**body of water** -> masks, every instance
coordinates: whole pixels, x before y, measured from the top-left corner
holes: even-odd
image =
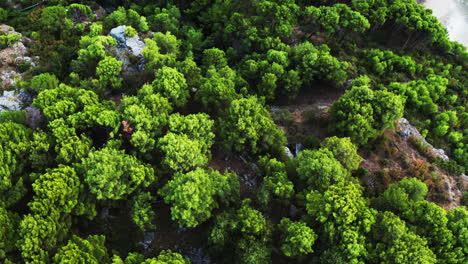
[[[468,47],[468,0],[427,0],[422,4],[429,8],[433,10],[433,15],[436,16],[447,29],[448,30],[450,39],[454,41],[458,41]]]

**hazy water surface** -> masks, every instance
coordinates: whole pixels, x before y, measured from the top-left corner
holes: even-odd
[[[451,40],[457,41],[462,43],[466,46],[468,46],[468,0],[426,0],[424,4],[426,7],[432,9],[434,14],[448,30],[449,34]]]

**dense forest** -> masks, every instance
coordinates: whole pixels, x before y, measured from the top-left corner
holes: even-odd
[[[427,8],[413,0],[133,0],[11,0],[0,2],[0,91],[23,95],[17,109],[0,108],[0,263],[140,264],[233,263],[252,264],[279,263],[356,264],[360,263],[437,264],[468,264],[468,137],[468,54],[465,46],[449,40],[447,31]]]

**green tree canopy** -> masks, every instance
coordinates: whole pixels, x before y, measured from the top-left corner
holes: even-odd
[[[228,172],[222,174],[213,170],[206,170],[199,168],[195,170],[184,174],[180,173],[174,174],[173,179],[168,182],[158,193],[163,196],[166,203],[171,203],[171,213],[172,219],[181,227],[194,227],[204,222],[210,218],[212,210],[219,207],[219,203],[226,204],[230,201],[235,200],[239,193],[239,182],[236,174]]]
[[[184,106],[187,102],[190,95],[189,91],[184,75],[177,71],[177,69],[172,68],[164,66],[159,70],[155,79],[152,84],[155,92],[159,92],[171,102],[174,106],[179,107]]]
[[[382,213],[379,213],[376,223],[373,227],[371,232],[372,236],[372,246],[370,250],[370,260],[374,263],[390,263],[399,264],[422,263],[428,264],[431,263],[437,263],[437,259],[435,255],[427,245],[427,241],[409,230],[406,225],[405,222],[391,212],[386,211]]]
[[[294,222],[287,218],[283,218],[280,223],[278,227],[282,234],[282,244],[281,249],[284,254],[289,257],[306,255],[307,254],[313,252],[312,247],[314,243],[317,238],[317,236],[310,227],[309,227],[303,222]]]
[[[101,235],[96,235],[90,236],[86,239],[83,239],[77,236],[73,235],[66,245],[60,248],[57,253],[54,257],[54,263],[60,264],[63,263],[83,263],[96,264],[107,263],[109,262],[109,258],[105,244],[105,236]]]
[[[356,145],[354,145],[348,137],[343,138],[339,138],[335,136],[326,139],[321,145],[321,147],[327,149],[332,152],[334,156],[342,165],[342,166],[348,170],[356,170],[359,166],[363,159],[362,159],[357,152],[358,149]]]
[[[88,185],[92,193],[100,200],[105,199],[116,200],[123,199],[135,190],[140,186],[148,186],[153,183],[156,179],[153,168],[140,162],[136,157],[115,149],[105,148],[91,153],[90,152],[89,157],[85,158],[80,166],[83,172],[85,181]]]
[[[357,263],[365,260],[368,253],[366,246],[366,241],[365,234],[369,232],[372,226],[375,222],[375,217],[376,211],[368,207],[368,201],[362,195],[362,191],[360,186],[350,182],[333,185],[323,192],[315,191],[309,192],[306,196],[306,209],[309,216],[312,217],[314,222],[320,225],[320,231],[319,236],[323,237],[324,241],[327,245],[327,250],[321,254],[323,261],[328,262],[327,258],[332,257],[350,263]]]
[[[346,182],[349,176],[349,173],[334,156],[332,152],[327,149],[322,149],[316,150],[306,150],[302,151],[298,154],[296,171],[299,178],[306,183],[308,187],[322,192],[328,189],[331,185]]]
[[[343,135],[351,138],[354,143],[361,145],[367,143],[369,139],[375,138],[382,133],[385,129],[393,126],[394,121],[402,117],[403,113],[403,103],[400,97],[390,92],[381,90],[377,91],[372,90],[366,85],[361,86],[353,86],[351,90],[346,91],[344,95],[332,105],[329,111],[331,115],[330,117],[333,130],[338,132]]]
[[[275,153],[283,153],[286,140],[283,131],[279,130],[274,123],[269,117],[269,113],[256,97],[249,97],[233,101],[221,119],[218,119],[219,133],[218,135],[224,147],[229,150],[238,152],[247,151],[254,153],[260,153],[269,151]]]

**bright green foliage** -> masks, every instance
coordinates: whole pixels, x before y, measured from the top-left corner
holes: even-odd
[[[459,123],[458,116],[457,118],[457,113],[454,111],[448,111],[438,114],[435,118],[435,127],[432,132],[437,136],[443,136],[448,133],[449,129],[458,127]]]
[[[202,145],[203,153],[208,153],[210,148],[214,143],[215,134],[213,132],[214,121],[210,119],[210,118],[207,114],[203,113],[186,115],[187,116],[180,115],[178,112],[169,116],[169,131],[173,133],[179,134],[183,134],[187,135],[189,139],[198,141]]]
[[[179,72],[183,74],[186,80],[188,86],[191,88],[199,87],[202,80],[200,79],[202,78],[201,73],[201,69],[198,67],[196,62],[191,58],[186,58],[185,60],[178,62],[177,61],[176,67]]]
[[[430,37],[429,40],[433,43],[437,43],[443,47],[447,45],[446,42],[448,42],[447,31],[432,13],[427,10],[424,6],[420,5],[416,2],[411,1],[407,0],[402,0],[398,1],[393,1],[389,6],[390,13],[390,17],[395,20],[395,22],[400,24],[404,26],[410,30],[413,30],[426,33]]]
[[[153,168],[141,163],[135,156],[128,155],[121,151],[114,149],[110,149],[104,148],[104,149],[90,153],[88,158],[84,159],[81,166],[84,174],[84,180],[89,186],[91,192],[96,195],[98,200],[108,199],[115,200],[124,199],[127,195],[131,193],[140,186],[148,186],[156,180]]]
[[[400,95],[404,98],[406,108],[410,108],[428,115],[437,113],[438,111],[437,103],[445,96],[447,88],[448,80],[440,76],[431,74],[424,80],[417,80],[404,83],[393,83],[388,86],[388,90]]]
[[[461,248],[464,255],[468,255],[468,212],[466,207],[459,207],[453,209],[449,211],[447,216],[448,220],[448,227],[452,232],[456,239],[456,246]]]
[[[54,263],[60,264],[61,263],[83,263],[96,264],[107,263],[109,262],[109,258],[105,244],[105,236],[101,235],[97,235],[89,236],[86,240],[74,235],[68,242],[67,244],[59,249],[57,253],[54,257]]]
[[[271,159],[266,156],[259,158],[258,164],[260,169],[260,172],[264,175],[263,182],[258,194],[260,202],[264,205],[268,205],[268,203],[271,199],[271,196],[278,198],[282,201],[286,201],[293,197],[294,193],[294,184],[289,180],[284,163],[281,162],[275,159]]]
[[[155,198],[151,196],[151,193],[147,192],[141,192],[136,195],[132,200],[131,207],[131,217],[134,222],[140,229],[144,231],[150,229],[155,229],[156,225],[153,222],[155,218],[156,214],[153,209],[151,203],[155,201]]]
[[[162,163],[164,166],[173,171],[185,172],[198,167],[202,167],[208,164],[209,160],[203,142],[195,139],[190,139],[186,134],[179,134],[169,133],[158,140],[158,148],[164,153],[164,157]]]
[[[122,69],[122,62],[113,57],[107,56],[99,62],[96,70],[96,74],[99,78],[100,83],[103,89],[109,84],[116,89],[121,88],[123,79],[118,77]]]
[[[102,26],[97,25],[95,26],[91,26],[90,34],[82,37],[79,42],[80,49],[78,51],[78,57],[76,61],[72,61],[72,65],[73,71],[81,74],[87,77],[91,76],[93,74],[98,63],[100,61],[108,56],[105,47],[108,46],[117,46],[117,40],[110,36],[101,36],[98,34],[102,33]]]
[[[237,99],[233,101],[222,118],[218,120],[219,130],[218,136],[221,140],[223,145],[227,150],[240,152],[247,151],[254,153],[259,153],[269,151],[273,153],[283,153],[286,142],[283,131],[279,130],[274,123],[269,117],[269,113],[256,97]]]
[[[336,4],[332,6],[325,6],[317,7],[313,6],[307,7],[305,13],[308,18],[321,26],[321,31],[331,34],[339,31],[358,32],[364,32],[371,27],[368,20],[358,12],[352,10],[348,5],[344,4]]]
[[[97,95],[93,92],[82,89],[77,89],[63,84],[61,84],[54,89],[46,90],[42,91],[34,100],[33,105],[38,108],[41,109],[47,120],[50,121],[61,118],[66,118],[70,115],[83,110],[86,105],[98,104],[99,100]]]
[[[326,242],[329,249],[323,253],[323,260],[331,255],[335,255],[345,263],[359,263],[363,261],[367,255],[365,234],[369,232],[375,220],[376,211],[368,207],[368,202],[362,195],[362,191],[360,186],[350,182],[349,183],[333,185],[323,192],[316,191],[312,191],[306,195],[306,206],[307,212],[321,228],[319,236]]]
[[[357,152],[357,146],[352,143],[349,137],[339,138],[335,136],[326,139],[321,145],[323,148],[327,149],[332,152],[336,160],[338,160],[342,165],[342,166],[348,170],[356,170],[359,166],[363,159]]]
[[[383,210],[389,210],[397,213],[402,212],[409,209],[412,203],[424,200],[428,192],[428,187],[422,182],[416,178],[406,178],[396,183],[392,184],[375,200],[375,204],[378,209]]]
[[[139,15],[136,11],[132,9],[126,10],[122,7],[119,7],[118,9],[106,17],[104,21],[104,26],[109,29],[121,25],[129,25],[135,28],[137,28],[142,32],[147,32],[149,29],[148,23],[146,21],[146,17]]]
[[[19,34],[18,34],[12,33],[14,34],[0,35],[0,47],[1,49],[6,48],[14,44],[21,39],[22,36]]]
[[[26,124],[26,112],[23,110],[18,110],[12,111],[8,110],[0,113],[0,123],[12,122],[13,123],[24,125]]]
[[[59,212],[55,211],[51,211],[49,215],[44,216],[36,215],[30,215],[32,214],[25,215],[20,224],[19,229],[20,240],[18,240],[17,245],[21,252],[22,257],[26,263],[50,263],[49,258],[49,252],[55,249],[60,243],[64,241],[70,226],[70,219],[65,217],[61,217]]]
[[[176,252],[172,252],[171,250],[163,250],[156,258],[150,259],[145,260],[142,264],[190,264],[191,262],[186,258],[185,258],[180,254]]]
[[[393,126],[394,121],[402,117],[403,113],[403,103],[400,97],[390,92],[384,91],[374,91],[365,85],[363,86],[353,86],[351,90],[346,91],[342,97],[332,105],[330,109],[332,129],[346,136],[350,137],[353,142],[360,145],[366,144],[368,140],[376,137],[382,133],[385,129]]]
[[[0,165],[0,194],[2,194],[13,186],[18,177],[22,174],[26,164],[20,157],[26,156],[29,150],[31,131],[22,125],[10,122],[0,123]],[[4,201],[4,197],[2,197],[2,201]]]
[[[297,65],[297,71],[301,74],[301,78],[304,82],[304,84],[312,84],[313,81],[323,81],[338,86],[342,85],[347,78],[347,74],[346,70],[349,66],[349,63],[337,59],[330,54],[330,49],[327,45],[323,45],[316,47],[309,42],[304,42],[292,48],[291,52],[294,64]]]
[[[137,35],[139,33],[131,26],[127,26],[125,29],[125,33],[126,37],[127,37],[131,38]]]
[[[177,55],[179,51],[178,42],[175,36],[171,35],[170,32],[166,32],[166,35],[159,32],[153,36],[153,39],[145,39],[145,43],[146,45],[142,52],[142,54],[146,61],[145,70],[152,72],[163,67],[163,66],[170,67],[174,67],[176,63]]]
[[[169,113],[172,112],[172,108],[168,100],[159,94],[154,92],[153,86],[146,84],[138,91],[138,96],[125,96],[122,100],[120,107],[123,119],[130,122],[129,124],[134,130],[130,142],[136,148],[143,153],[155,149],[157,137],[161,134],[164,127],[167,125],[169,117]]]
[[[167,67],[162,67],[158,72],[156,78],[152,84],[155,92],[159,92],[165,97],[176,107],[182,107],[187,103],[189,95],[189,91],[184,75],[177,71],[178,70],[173,68]]]
[[[448,227],[448,220],[446,211],[438,205],[424,200],[413,203],[407,211],[403,212],[402,217],[404,219],[410,224],[414,226],[415,233],[426,238],[429,246],[436,255],[439,262],[442,263],[464,263],[466,259],[463,253],[466,250],[459,246],[465,246],[462,244],[457,246],[457,242],[452,232]]]
[[[435,254],[440,263],[463,263],[463,243],[458,243],[452,232],[448,227],[448,220],[446,211],[437,205],[424,200],[428,190],[425,184],[414,178],[409,179],[405,179],[395,184],[393,184],[380,196],[376,199],[375,203],[378,209],[391,211],[397,214],[411,226],[413,232],[427,240],[428,246]]]
[[[212,112],[216,112],[229,106],[232,101],[239,98],[235,88],[235,82],[237,77],[235,71],[234,71],[228,67],[225,67],[221,69],[216,69],[212,67],[207,71],[206,77],[203,81],[196,95],[196,99],[201,102],[205,109],[209,110]]]
[[[262,61],[250,59],[244,62],[240,70],[242,75],[251,86],[251,90],[253,90],[260,96],[264,96],[268,99],[273,99],[275,95],[279,94],[288,96],[290,98],[294,98],[297,94],[302,84],[302,80],[300,79],[299,72],[291,68],[290,62],[288,56],[288,52],[279,50],[269,49]],[[259,76],[263,76],[260,79]]]
[[[388,18],[389,12],[388,4],[386,0],[351,0],[351,6],[354,10],[358,12],[364,16],[369,20],[370,24],[375,26],[379,26],[384,24]]]
[[[89,19],[92,19],[94,16],[92,9],[87,5],[86,5],[74,3],[69,6],[67,11],[69,16],[78,15],[84,16]]]
[[[206,170],[199,168],[186,174],[180,173],[174,174],[173,179],[168,182],[158,193],[163,196],[166,203],[171,203],[171,218],[181,227],[194,227],[204,222],[210,218],[212,210],[219,207],[220,202],[224,205],[238,197],[239,193],[239,182],[236,174],[227,172],[223,174],[213,170]]]
[[[47,89],[52,89],[56,88],[59,84],[59,80],[57,79],[55,75],[48,73],[44,73],[34,77],[31,81],[30,88],[36,92],[40,92]]]
[[[310,227],[309,227],[303,222],[294,222],[287,218],[283,218],[280,223],[278,227],[282,234],[282,244],[281,249],[284,254],[289,257],[306,255],[307,254],[313,252],[312,247],[314,243],[317,238],[317,236]]]
[[[20,220],[19,216],[15,213],[11,212],[4,208],[0,206],[0,260],[5,259],[7,253],[8,253],[16,249],[15,244],[18,239],[18,225]]]
[[[314,190],[323,191],[327,190],[331,185],[345,182],[349,176],[349,173],[334,156],[332,152],[327,149],[323,149],[316,150],[306,150],[302,151],[298,154],[296,171],[299,178],[308,185],[305,185]]]
[[[141,264],[145,259],[143,255],[138,253],[134,253],[133,252],[129,253],[125,259],[123,261],[121,257],[117,255],[113,255],[111,264]]]
[[[435,255],[427,245],[427,241],[409,230],[406,226],[405,222],[391,212],[386,211],[379,214],[376,223],[372,229],[372,247],[370,250],[370,258],[373,263],[410,264],[415,263],[428,264],[437,263],[437,259]]]
[[[57,168],[48,170],[46,173],[39,176],[32,185],[34,193],[33,201],[28,204],[32,212],[36,214],[44,217],[50,214],[50,212],[55,211],[62,213],[71,213],[73,209],[78,203],[78,197],[83,187],[78,176],[73,168],[61,165]]]
[[[373,49],[364,51],[364,55],[366,56],[367,62],[370,67],[377,75],[382,76],[388,74],[388,72],[405,72],[410,76],[414,77],[416,73],[422,70],[422,65],[417,63],[409,56],[399,56],[389,50],[384,50],[384,51],[377,49]]]

